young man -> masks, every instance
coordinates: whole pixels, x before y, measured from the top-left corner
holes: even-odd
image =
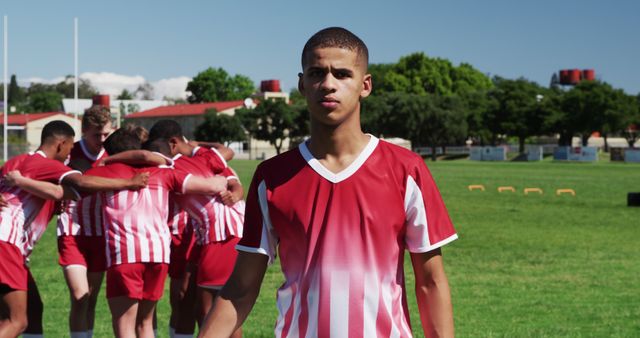
[[[453,317],[448,284],[439,247],[457,238],[439,193],[422,159],[414,153],[363,133],[360,124],[360,101],[370,94],[372,87],[371,76],[367,74],[368,54],[365,44],[348,30],[328,27],[312,36],[304,47],[298,86],[307,101],[311,125],[311,137],[298,148],[261,163],[257,169],[248,196],[243,238],[237,247],[239,254],[234,272],[216,300],[201,332],[202,337],[228,337],[247,317],[257,297],[266,268],[278,251],[285,282],[277,293],[279,314],[275,328],[276,337],[364,337],[411,336],[403,269],[404,250],[409,249],[416,279],[416,293],[425,336],[453,336]]]
[[[101,211],[99,202],[93,194],[88,196],[76,202],[72,201],[66,203],[62,213],[58,217],[57,224],[59,263],[62,267],[64,275],[70,294],[69,328],[71,338],[88,338],[92,337],[97,299],[106,268],[105,249],[105,243],[102,226]],[[67,165],[81,172],[85,172],[107,156],[102,144],[112,131],[110,108],[99,105],[94,105],[85,111],[82,120],[82,138],[74,144]]]
[[[174,195],[169,199],[175,202],[170,210],[169,225],[172,230],[171,255],[171,263],[169,269],[172,313],[170,324],[170,337],[192,337],[194,330],[194,317],[198,317],[199,324],[210,308],[217,292],[229,277],[237,254],[234,247],[241,236],[244,214],[243,189],[236,175],[227,165],[225,155],[218,151],[219,145],[206,144],[196,145],[185,141],[180,124],[172,120],[160,120],[152,127],[149,134],[149,141],[153,149],[173,158],[175,169],[204,177],[222,175],[228,178],[228,190],[218,195],[196,195],[190,194]],[[105,159],[106,163],[125,161],[130,162],[137,158],[145,158],[140,152],[127,152]],[[198,240],[198,247],[193,249],[193,226]],[[194,308],[196,298],[192,292],[197,283],[197,312]],[[235,333],[241,336],[241,329]],[[198,268],[192,269],[194,265]]]
[[[16,336],[25,329],[27,322],[26,304],[27,300],[27,281],[28,269],[24,264],[26,257],[42,234],[54,210],[53,203],[42,198],[49,196],[32,195],[26,187],[11,186],[4,182],[0,186],[0,193],[7,206],[0,211],[0,280],[0,289],[2,314],[0,320],[0,337]],[[36,152],[18,156],[8,161],[2,168],[3,176],[12,171],[18,171],[32,182],[43,181],[56,184],[65,184],[81,191],[93,191],[97,190],[139,188],[146,185],[146,180],[130,179],[107,180],[99,178],[88,178],[62,164],[69,154],[73,145],[74,130],[63,121],[52,121],[43,128],[40,146]],[[62,189],[59,193],[56,198],[63,198]],[[74,191],[66,195],[78,195]],[[61,188],[50,183],[53,187]]]
[[[135,172],[149,172],[149,186],[139,192],[120,191],[101,194],[105,231],[107,242],[107,298],[112,315],[112,319],[115,335],[119,337],[153,337],[152,321],[156,302],[161,298],[168,268],[170,235],[167,225],[169,192],[205,194],[215,194],[226,190],[227,181],[224,177],[203,178],[175,170],[172,166],[162,165],[155,167],[135,168],[119,162],[91,169],[86,174],[107,177],[117,177],[128,176]],[[105,143],[105,149],[112,155],[124,150],[140,149],[140,141],[134,133],[128,133],[124,128],[113,133]]]

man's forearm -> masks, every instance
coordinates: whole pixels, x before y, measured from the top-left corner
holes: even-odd
[[[107,178],[95,176],[75,175],[69,175],[63,180],[63,184],[66,184],[77,190],[84,192],[91,193],[103,191],[123,190],[141,188],[133,179]]]
[[[32,179],[25,177],[21,177],[15,181],[16,185],[22,189],[34,195],[44,199],[53,200],[59,200],[63,199],[64,195],[64,189],[59,185],[48,182],[40,181]]]
[[[454,337],[454,327],[452,306],[449,286],[444,268],[440,250],[436,249],[431,252],[423,253],[411,253],[412,263],[415,275],[416,293],[422,326],[425,337]]]

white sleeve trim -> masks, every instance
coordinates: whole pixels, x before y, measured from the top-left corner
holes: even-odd
[[[59,178],[58,183],[58,184],[62,184],[63,179],[67,176],[71,174],[77,173],[78,174],[82,175],[82,172],[81,172],[77,170],[71,170],[67,172],[66,172]]]
[[[263,180],[259,185],[257,190],[259,203],[262,215],[263,222],[259,247],[267,253],[269,257],[269,261],[268,264],[271,265],[275,261],[276,253],[276,248],[278,240],[277,238],[270,219],[267,197],[266,184]]]
[[[224,158],[215,148],[211,147],[210,149],[218,156],[224,165],[225,169],[226,168],[229,166]]]
[[[186,194],[188,180],[192,177],[192,174],[187,174],[187,175],[183,181],[182,184],[182,189],[181,193],[184,194]]]
[[[439,248],[459,238],[457,234],[453,234],[453,235],[439,242],[429,246],[414,248],[407,250],[413,253],[425,253]]]
[[[268,256],[270,261],[271,261],[271,257],[270,256],[265,249],[261,248],[257,248],[240,245],[236,245],[236,250],[241,251],[252,253],[262,254],[263,255]]]

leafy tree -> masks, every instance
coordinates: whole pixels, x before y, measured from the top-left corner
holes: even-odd
[[[385,96],[386,103],[392,112],[385,121],[384,127],[386,135],[405,138],[410,140],[413,147],[428,146],[432,148],[432,160],[436,159],[436,148],[463,141],[467,133],[466,117],[464,111],[464,104],[457,96],[445,97],[434,95],[421,95],[401,93],[390,93]]]
[[[523,154],[526,138],[543,133],[546,116],[550,114],[542,103],[544,99],[545,90],[537,84],[522,78],[513,80],[496,77],[494,80],[494,88],[489,91],[489,96],[493,101],[488,110],[487,113],[490,128],[493,128],[494,135],[498,133],[505,133],[512,136],[516,136],[519,141],[519,152]]]
[[[153,100],[154,96],[154,89],[152,85],[146,82],[138,86],[134,93],[134,96],[139,99],[144,100]]]
[[[204,122],[197,127],[194,134],[197,140],[208,141],[223,142],[242,141],[246,139],[246,134],[239,119],[225,114],[220,114],[214,109],[210,109],[205,113]]]
[[[67,75],[64,80],[54,85],[49,85],[49,90],[55,91],[61,94],[65,98],[73,98],[75,94],[75,81],[73,75]],[[89,80],[80,78],[78,82],[78,98],[91,98],[99,92],[94,88]]]
[[[579,133],[582,137],[583,144],[586,145],[588,139],[594,131],[599,131],[605,139],[605,145],[608,134],[615,133],[622,133],[627,126],[625,123],[625,116],[632,113],[634,110],[633,99],[627,95],[620,89],[615,89],[610,85],[604,82],[596,81],[583,81],[563,95],[562,104],[562,110],[565,114],[562,120],[563,123],[572,125],[575,132]]]
[[[9,106],[15,106],[25,101],[25,94],[23,88],[20,87],[17,82],[16,76],[15,74],[11,76],[10,82],[8,88],[8,102]]]
[[[132,100],[133,98],[133,94],[128,91],[127,89],[123,89],[121,93],[118,95],[116,99],[119,100]]]
[[[272,100],[264,100],[255,108],[251,109],[247,108],[243,108],[236,110],[236,115],[240,120],[247,131],[256,139],[267,141],[276,148],[277,154],[280,154],[284,140],[298,127],[295,122],[299,112],[281,99],[276,99]]]
[[[222,68],[211,68],[211,67],[201,72],[188,83],[186,90],[192,92],[188,99],[189,103],[210,102],[240,100],[251,95],[254,91],[254,84],[248,77],[241,75],[236,75],[232,77]]]
[[[48,91],[46,92],[37,92],[29,96],[29,106],[31,112],[42,112],[61,111],[62,96],[58,93],[53,91]]]

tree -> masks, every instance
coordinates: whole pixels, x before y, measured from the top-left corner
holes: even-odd
[[[118,95],[116,99],[119,100],[131,100],[133,99],[133,95],[127,89],[123,89],[121,93]]]
[[[247,108],[243,108],[236,110],[236,115],[240,120],[247,131],[256,139],[267,141],[276,148],[276,153],[280,154],[284,140],[297,128],[295,122],[299,112],[287,104],[282,99],[262,100],[257,107],[252,109]]]
[[[75,83],[74,76],[70,75],[67,75],[64,80],[50,87],[50,90],[53,90],[59,93],[65,98],[73,98],[75,94]],[[78,98],[91,98],[99,92],[94,88],[89,80],[80,78],[78,82]]]
[[[62,97],[59,93],[52,91],[47,92],[38,92],[33,94],[29,96],[29,106],[31,112],[43,112],[60,111],[61,109]]]
[[[572,125],[574,131],[580,134],[582,138],[583,145],[586,145],[588,139],[593,132],[598,131],[605,139],[605,151],[607,151],[606,142],[608,135],[612,133],[622,133],[628,126],[625,120],[625,116],[633,113],[634,109],[633,98],[627,95],[620,89],[615,89],[610,85],[604,82],[596,81],[582,81],[572,89],[563,94],[562,103],[562,110],[565,115],[561,117],[562,123]]]
[[[477,90],[483,90],[491,88],[492,84],[488,77],[468,64],[463,63],[456,67],[449,60],[440,58],[431,58],[420,52],[404,56],[395,64],[386,64],[370,65],[369,70],[374,81],[374,94],[385,92],[402,92],[419,95],[434,94],[443,95],[460,94]]]
[[[211,68],[211,67],[201,72],[188,83],[186,90],[192,92],[188,99],[189,103],[211,102],[224,101],[241,100],[250,96],[254,91],[254,84],[248,77],[241,75],[236,75],[232,77],[222,68]]]
[[[457,96],[445,97],[434,95],[423,95],[400,93],[388,93],[384,97],[391,113],[385,118],[383,127],[385,135],[410,139],[413,148],[428,146],[432,148],[432,159],[436,160],[436,148],[464,141],[467,133],[466,117],[463,109],[464,105]]]
[[[8,98],[7,103],[8,101],[9,106],[15,106],[20,104],[24,102],[25,98],[25,94],[23,88],[20,87],[17,82],[16,76],[15,74],[11,76],[10,82],[8,88]]]
[[[219,114],[214,108],[206,111],[204,118],[204,122],[197,127],[194,134],[197,140],[208,141],[223,142],[242,141],[246,139],[246,135],[239,118],[223,114]]]
[[[146,82],[138,86],[134,93],[134,96],[139,99],[144,100],[153,100],[154,98],[154,89],[152,85]]]
[[[491,121],[490,128],[494,128],[494,134],[503,133],[517,137],[519,142],[519,152],[524,154],[525,142],[528,137],[541,134],[543,131],[545,120],[549,113],[542,102],[544,99],[546,91],[536,83],[527,80],[523,78],[513,80],[496,77],[494,80],[494,88],[489,91],[489,97],[493,99],[493,103],[487,111],[489,117],[486,121]]]

